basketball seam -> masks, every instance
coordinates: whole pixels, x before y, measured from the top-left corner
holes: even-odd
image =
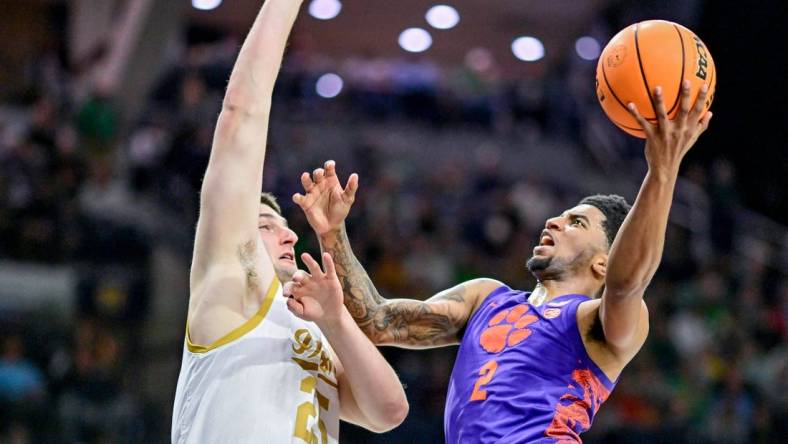
[[[606,75],[606,70],[603,62],[602,70],[603,74],[603,78],[608,88],[608,89],[616,100],[628,113],[629,111],[628,109],[621,100],[616,94],[609,82]]]
[[[640,54],[638,38],[639,27],[639,23],[635,26],[634,38],[637,58],[638,62],[638,66],[640,70],[646,92],[652,107],[655,118],[657,118],[657,114],[656,109],[653,98],[650,91],[650,87],[647,81]]]
[[[608,91],[612,94],[614,99],[616,99],[616,102],[628,112],[630,112],[628,108],[624,104],[618,97],[607,79],[607,71],[605,71],[605,64],[603,60],[602,65],[602,78],[607,86]],[[635,128],[636,127],[629,126],[616,122],[616,124],[623,128],[640,131],[643,131],[643,128],[639,127]],[[647,121],[652,123],[656,122],[657,119],[646,118]]]
[[[609,82],[607,78],[606,73],[605,67],[603,62],[602,68],[603,78],[611,94],[616,99],[617,103],[623,107],[628,112],[629,112],[628,108],[627,108],[616,94]],[[643,128],[639,127],[632,127],[625,125],[621,124],[620,122],[614,121],[616,125],[626,129],[644,132]],[[646,119],[650,121],[652,119]]]
[[[713,66],[713,71],[712,69],[711,74],[708,85],[709,91],[708,89],[707,93],[712,91],[709,90],[711,90],[716,72],[716,66]],[[709,108],[710,110],[711,103],[709,103]]]
[[[667,112],[668,116],[674,111],[679,102],[679,100],[683,86],[684,75],[685,71],[685,49],[682,34],[680,30],[677,25],[673,24],[673,26],[676,30],[679,36],[682,52],[682,65],[680,73],[680,81],[675,100],[671,108]]]
[[[626,112],[630,113],[628,108],[617,95],[608,80],[606,73],[606,68],[603,59],[602,62],[602,69],[603,79],[607,87],[611,94],[616,100],[619,105],[624,108]],[[616,125],[626,129],[643,132],[645,135],[645,130],[641,127],[633,127],[621,124],[620,122],[615,121]],[[657,122],[657,118],[647,118],[645,119],[651,123]]]
[[[645,134],[645,131],[640,127],[632,127],[625,125],[622,124],[618,122],[615,122],[616,124],[622,128],[630,130],[642,132]]]

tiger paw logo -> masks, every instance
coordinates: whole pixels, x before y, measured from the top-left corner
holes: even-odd
[[[524,304],[520,304],[510,309],[499,312],[488,322],[488,326],[481,335],[480,339],[480,343],[483,349],[489,353],[498,353],[504,350],[507,346],[512,347],[522,342],[530,336],[533,332],[526,327],[538,320],[537,316],[529,314],[529,307]]]

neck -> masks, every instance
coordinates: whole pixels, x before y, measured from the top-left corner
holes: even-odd
[[[534,290],[529,298],[529,302],[534,305],[541,305],[550,301],[560,296],[568,294],[583,294],[593,297],[596,291],[596,286],[587,284],[579,283],[575,281],[563,281],[549,279],[542,281],[538,281]]]

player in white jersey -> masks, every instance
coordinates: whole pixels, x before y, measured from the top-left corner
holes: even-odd
[[[301,0],[266,0],[243,45],[230,78],[215,132],[211,155],[203,183],[190,280],[190,300],[182,366],[176,391],[171,438],[176,443],[337,443],[340,418],[378,432],[391,429],[401,423],[409,410],[404,392],[395,372],[358,328],[342,303],[342,293],[330,255],[322,256],[325,271],[307,254],[302,256],[310,272],[298,271],[293,253],[297,235],[289,228],[273,198],[260,194],[265,153],[265,138],[273,88],[287,39],[299,9]],[[339,198],[352,200],[356,182],[351,182]]]

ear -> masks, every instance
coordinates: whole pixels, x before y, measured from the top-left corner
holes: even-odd
[[[600,280],[604,280],[606,276],[606,269],[608,258],[608,253],[599,253],[593,258],[591,267],[594,277]]]

